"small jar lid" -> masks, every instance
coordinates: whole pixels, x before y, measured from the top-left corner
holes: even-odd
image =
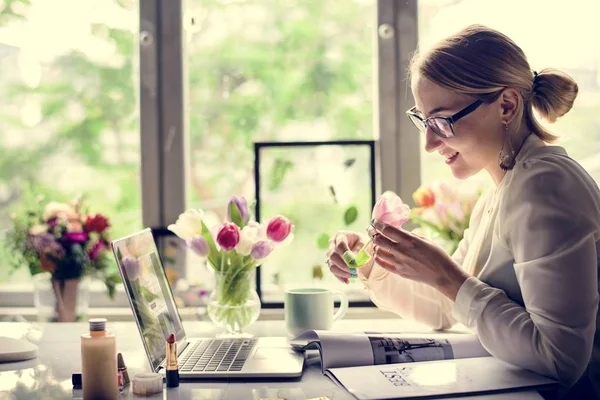
[[[133,377],[132,385],[133,393],[137,395],[151,395],[162,392],[163,388],[163,375],[156,373],[138,373]]]
[[[106,330],[106,326],[107,320],[106,318],[95,318],[89,320],[89,330],[92,331],[104,331]]]

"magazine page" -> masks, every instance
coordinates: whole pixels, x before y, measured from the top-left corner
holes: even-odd
[[[483,348],[476,335],[464,334],[441,334],[421,335],[397,333],[387,333],[383,334],[373,333],[358,333],[352,334],[327,331],[307,331],[291,341],[292,347],[300,351],[311,349],[319,349],[321,356],[322,369],[338,368],[369,365],[391,364],[479,357],[487,357],[491,355]]]
[[[466,359],[423,362],[408,364],[377,365],[347,368],[337,368],[329,369],[326,373],[333,381],[347,390],[356,398],[362,400],[378,399],[415,398],[430,396],[453,395],[512,390],[519,388],[536,388],[557,383],[553,380],[530,371],[518,368],[492,357],[479,357]]]

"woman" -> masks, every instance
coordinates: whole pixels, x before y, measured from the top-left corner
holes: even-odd
[[[485,169],[496,183],[494,190],[480,198],[471,217],[470,226],[452,258],[437,246],[411,233],[373,220],[373,263],[357,270],[377,307],[420,321],[436,329],[446,329],[459,321],[474,330],[485,348],[494,356],[512,364],[558,379],[563,386],[560,395],[592,396],[592,387],[600,381],[600,331],[596,325],[598,309],[598,264],[600,237],[600,193],[595,182],[561,147],[545,145],[556,139],[540,125],[533,113],[534,108],[542,118],[552,122],[569,111],[577,95],[577,85],[570,77],[556,70],[532,71],[522,50],[511,39],[496,31],[477,24],[442,41],[427,53],[416,55],[411,66],[411,87],[417,105],[406,113],[426,138],[425,150],[441,154],[456,178],[465,179]],[[339,232],[331,242],[327,261],[333,274],[347,284],[350,273],[341,256],[348,250],[357,251],[365,241],[358,233]]]

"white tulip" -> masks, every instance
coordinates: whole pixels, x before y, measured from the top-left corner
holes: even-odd
[[[240,240],[235,249],[237,253],[243,256],[247,256],[250,255],[253,246],[259,239],[259,228],[258,224],[249,224],[242,229],[240,233]]]
[[[180,215],[175,223],[168,226],[168,229],[184,240],[191,240],[193,237],[202,233],[202,221],[204,214],[202,210],[190,209]]]

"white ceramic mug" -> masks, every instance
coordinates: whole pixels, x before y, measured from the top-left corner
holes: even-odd
[[[348,298],[343,292],[320,288],[300,288],[294,289],[286,290],[284,300],[285,323],[287,331],[290,336],[296,336],[307,330],[325,330],[330,329],[335,321],[343,317],[346,313],[348,309]],[[340,309],[334,314],[334,294],[340,298]]]

